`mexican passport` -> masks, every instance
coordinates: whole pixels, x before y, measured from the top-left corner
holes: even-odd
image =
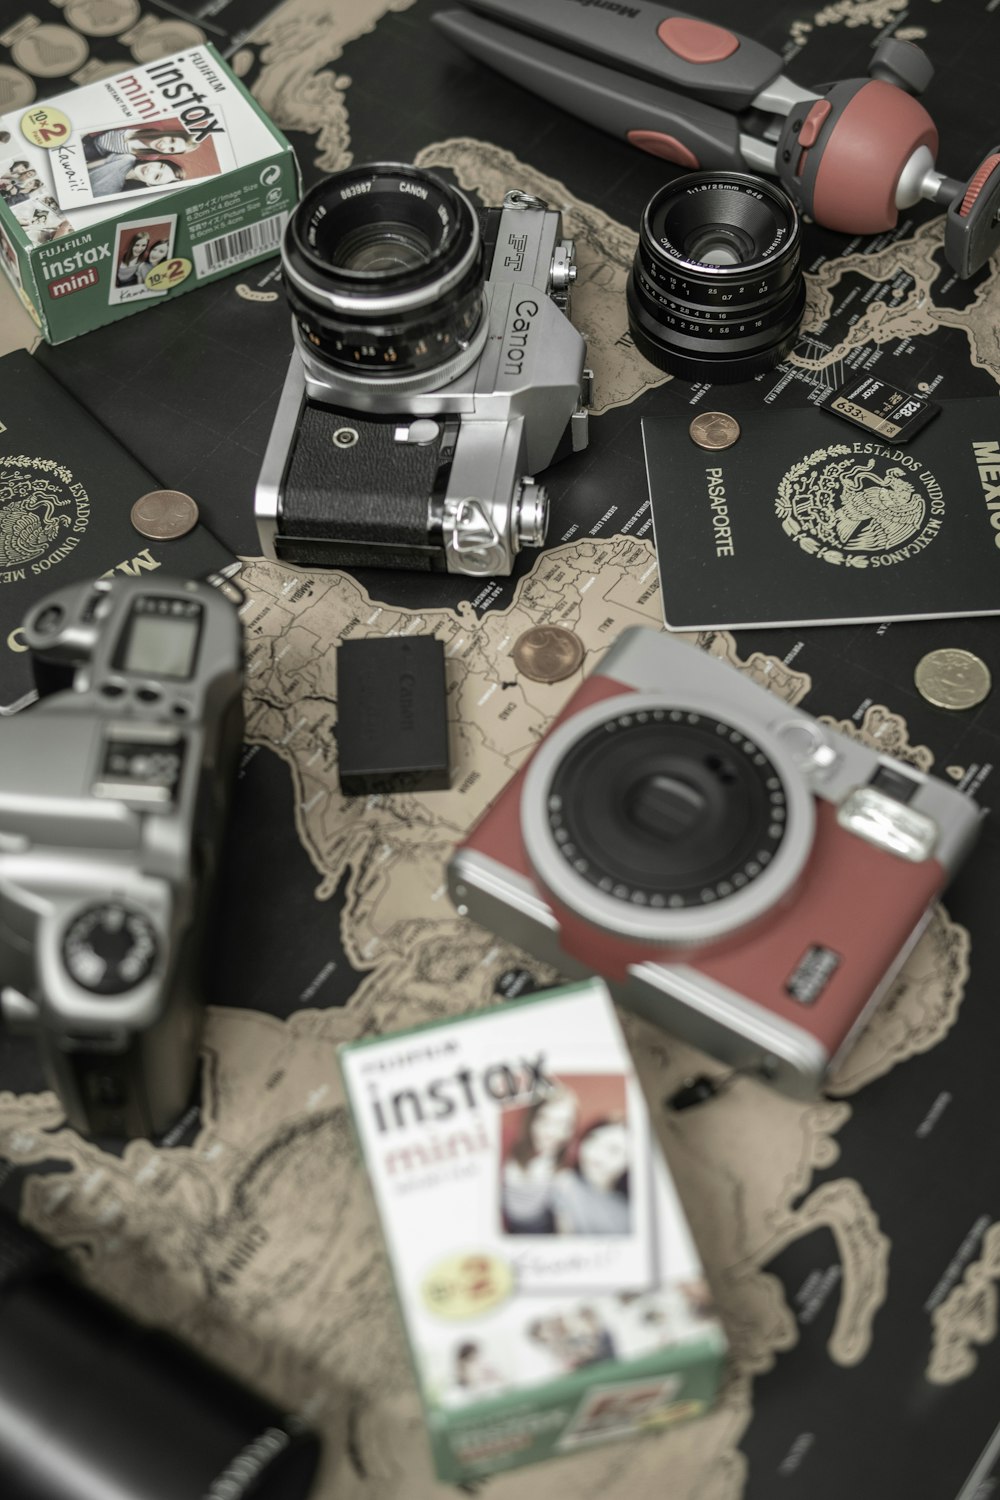
[[[675,630],[875,622],[1000,613],[1000,399],[987,397],[942,402],[942,414],[902,447],[869,435],[814,407],[739,414],[743,429],[732,446],[712,451],[693,442],[687,417],[645,417],[642,427],[665,624]]]
[[[28,353],[19,350],[0,359],[0,714],[13,712],[35,698],[30,657],[18,630],[29,608],[51,591],[77,580],[120,572],[132,576],[164,570],[182,578],[203,579],[213,574],[232,574],[237,560],[201,523],[182,537],[152,541],[139,533],[130,521],[133,503],[162,485]]]

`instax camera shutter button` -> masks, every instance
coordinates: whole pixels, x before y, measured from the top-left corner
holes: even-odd
[[[793,760],[798,770],[803,773],[826,771],[833,765],[838,755],[827,738],[820,725],[799,719],[790,719],[774,726],[775,736]]]

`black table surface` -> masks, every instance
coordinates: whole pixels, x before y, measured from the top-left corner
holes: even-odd
[[[527,1491],[700,1500],[911,1496],[937,1500],[984,1500],[1000,1482],[997,1315],[1000,1243],[995,1095],[998,835],[993,814],[923,948],[833,1097],[806,1109],[744,1082],[683,1117],[662,1113],[658,1099],[699,1060],[668,1037],[629,1022],[629,1035],[733,1344],[731,1371],[716,1413],[681,1430],[490,1483],[498,1498]],[[337,841],[309,821],[286,678],[279,691],[248,680],[248,732],[213,958],[213,992],[202,1099],[169,1142],[120,1150],[80,1141],[63,1129],[26,1044],[0,1037],[0,1182],[0,1193],[46,1234],[73,1250],[95,1283],[140,1314],[171,1325],[320,1423],[330,1442],[319,1499],[434,1495],[388,1286],[339,1104],[325,1113],[334,1077],[314,1073],[315,1052],[368,1027],[402,1024],[550,978],[522,954],[462,929],[450,909],[410,927],[394,908],[363,955],[353,934],[377,932],[367,894],[378,877],[378,840]],[[421,159],[475,194],[504,175],[561,203],[581,256],[580,319],[590,318],[597,391],[589,447],[547,474],[555,517],[549,547],[491,590],[472,580],[367,572],[355,581],[373,612],[489,633],[493,620],[542,618],[531,584],[556,563],[579,590],[585,569],[627,591],[650,566],[641,417],[725,409],[747,426],[761,410],[805,405],[867,360],[896,385],[944,399],[998,395],[999,267],[959,283],[943,264],[939,216],[926,204],[906,213],[894,233],[851,239],[806,223],[803,250],[811,296],[799,345],[780,369],[743,385],[702,387],[661,379],[629,348],[621,290],[643,205],[674,169],[590,127],[458,53],[429,22],[437,0],[177,7],[156,0],[148,9],[170,51],[202,35],[216,42],[295,146],[305,186],[351,161]],[[243,558],[251,598],[268,603],[253,645],[281,634],[273,613],[294,574],[259,564],[252,494],[292,344],[277,262],[271,260],[60,347],[34,354],[167,487],[191,492],[216,536]],[[991,802],[1000,743],[999,689],[966,713],[934,707],[916,690],[912,670],[926,651],[948,646],[974,651],[1000,680],[1000,624],[989,618],[704,634],[699,643],[774,682],[808,709]],[[940,169],[966,177],[1000,136],[997,10],[979,0],[842,0],[806,13],[784,0],[751,17],[733,0],[697,12],[746,31],[784,56],[788,75],[806,86],[865,74],[874,41],[888,33],[924,44],[937,70],[922,101],[940,129]],[[99,61],[128,60],[131,0],[39,3],[35,21],[76,31]],[[443,992],[428,956],[466,943],[486,967]],[[30,72],[18,28],[30,24],[6,0],[0,71]],[[428,822],[437,871],[462,827]],[[52,74],[32,79],[39,98],[68,85]],[[393,844],[392,879],[416,853]],[[982,495],[955,494],[954,505],[982,506]],[[604,638],[584,638],[592,663]]]

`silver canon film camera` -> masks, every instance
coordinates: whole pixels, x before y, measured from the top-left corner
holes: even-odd
[[[0,792],[0,1008],[9,1029],[32,1035],[71,1125],[87,1134],[123,1137],[157,1135],[170,1126],[188,1104],[198,1059],[202,1009],[200,952],[243,727],[241,629],[236,607],[214,586],[161,576],[155,579],[103,578],[53,592],[32,609],[24,625],[41,700],[4,724]]]
[[[569,291],[576,274],[573,243],[563,238],[561,214],[522,192],[508,191],[502,207],[477,212],[464,194],[429,172],[407,165],[369,163],[329,176],[307,193],[287,226],[281,258],[296,344],[258,484],[255,510],[263,552],[269,557],[306,567],[373,566],[478,575],[508,575],[521,547],[543,545],[549,502],[535,475],[565,453],[587,447],[591,376],[584,367],[586,343],[567,316]]]

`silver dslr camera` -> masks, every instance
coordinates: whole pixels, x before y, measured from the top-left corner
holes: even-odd
[[[303,197],[286,230],[281,258],[296,344],[258,484],[255,509],[262,550],[271,558],[308,567],[371,566],[478,575],[508,575],[522,547],[543,545],[549,500],[534,476],[562,454],[587,447],[590,386],[585,341],[567,317],[569,289],[576,274],[573,243],[563,238],[561,214],[522,192],[507,192],[502,207],[477,212],[463,194],[432,174],[405,164],[357,166],[324,179]]]
[[[242,633],[236,607],[212,585],[160,576],[155,581],[117,577],[76,584],[49,595],[33,608],[24,625],[41,700],[4,724],[0,785],[0,1009],[9,1029],[35,1037],[49,1079],[72,1126],[87,1134],[122,1137],[159,1135],[187,1106],[198,1060],[202,1008],[200,961],[214,875],[242,734]]]

